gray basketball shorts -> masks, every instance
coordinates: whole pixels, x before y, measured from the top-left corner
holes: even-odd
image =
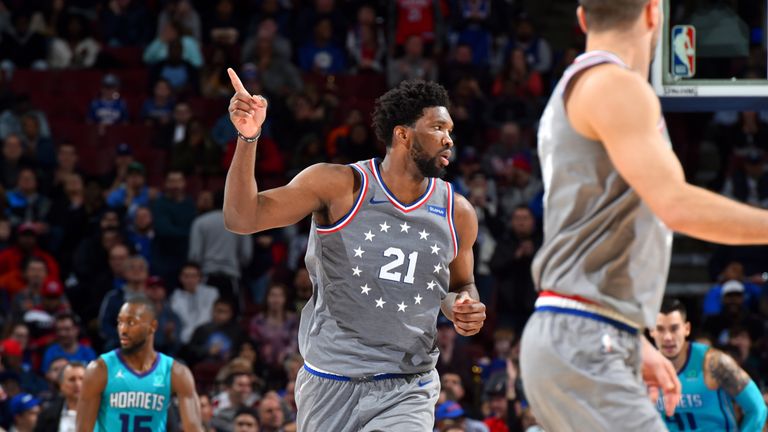
[[[434,369],[424,373],[384,379],[352,380],[344,380],[332,375],[319,373],[313,368],[304,366],[298,374],[295,386],[295,398],[298,409],[297,424],[299,432],[401,432],[432,432],[434,425],[435,406],[440,392],[440,381],[438,373]]]
[[[609,323],[584,316],[550,311],[537,310],[528,321],[522,335],[520,366],[525,395],[539,423],[548,432],[588,431],[593,432],[604,431],[651,432],[667,430],[658,412],[652,404],[641,376],[641,335],[627,331]]]

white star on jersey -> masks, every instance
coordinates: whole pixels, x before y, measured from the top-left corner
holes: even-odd
[[[362,247],[358,246],[358,248],[353,250],[355,254],[355,257],[361,257],[362,259],[362,255],[365,251],[360,248]]]
[[[385,232],[388,233],[388,229],[391,227],[385,221],[383,224],[379,224],[381,229],[380,230],[381,232]]]
[[[402,304],[398,304],[398,311],[400,311],[404,312],[407,305],[402,302],[400,303]]]
[[[427,289],[430,290],[434,290],[434,287],[437,285],[435,281],[430,281],[427,285]]]
[[[438,253],[440,249],[437,245],[436,242],[434,246],[431,246],[431,253],[434,254],[438,254]]]
[[[361,294],[365,294],[368,295],[368,293],[371,289],[371,287],[370,289],[366,283],[365,285],[364,285],[360,287],[362,290]]]
[[[375,234],[372,233],[370,229],[367,233],[364,233],[365,237],[365,240],[371,241],[371,242],[373,241],[373,237],[375,237]]]
[[[422,298],[418,293],[416,297],[414,297],[415,304],[420,304],[422,299]]]
[[[400,225],[401,231],[401,232],[405,232],[408,233],[408,231],[410,228],[410,227],[405,221],[404,223]]]
[[[439,274],[442,268],[442,266],[439,262],[438,264],[434,266],[434,270],[433,273],[435,273]]]
[[[352,269],[353,273],[354,276],[358,276],[359,277],[361,273],[361,271],[357,265],[356,267]]]
[[[423,231],[419,232],[420,239],[427,240],[427,238],[430,234],[431,233],[427,233],[425,230],[421,230]]]
[[[378,308],[382,308],[383,310],[383,305],[387,302],[382,300],[381,296],[377,301],[376,299],[376,307]]]

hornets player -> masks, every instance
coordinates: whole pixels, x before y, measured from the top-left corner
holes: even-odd
[[[153,345],[157,322],[152,302],[142,297],[125,301],[119,313],[117,325],[121,347],[102,355],[87,367],[80,400],[77,408],[76,427],[78,432],[142,432],[165,431],[167,414],[171,403],[171,394],[176,393],[184,431],[203,431],[198,400],[192,375],[188,368],[169,357],[154,350]]]
[[[657,406],[670,431],[743,431],[758,432],[763,430],[767,411],[765,403],[758,388],[745,371],[741,369],[733,359],[725,353],[702,344],[686,341],[692,328],[687,320],[686,307],[678,300],[665,298],[658,316],[656,327],[651,333],[661,353],[671,361],[678,372],[678,376],[682,386],[682,396],[672,417],[663,414],[663,403],[660,399]],[[737,425],[734,413],[733,400],[740,406],[744,414],[741,424]]]

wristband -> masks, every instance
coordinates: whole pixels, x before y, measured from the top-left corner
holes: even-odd
[[[249,143],[253,143],[257,141],[261,135],[262,129],[260,128],[257,134],[253,137],[246,137],[243,135],[238,131],[237,134],[238,138],[239,138],[245,142]]]

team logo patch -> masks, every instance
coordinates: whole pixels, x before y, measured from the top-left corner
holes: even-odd
[[[164,379],[163,375],[159,374],[155,374],[157,375],[154,375],[154,381],[153,386],[156,387],[163,387],[164,385]]]
[[[429,205],[427,205],[428,212],[435,214],[439,216],[444,217],[446,216],[446,208]]]

